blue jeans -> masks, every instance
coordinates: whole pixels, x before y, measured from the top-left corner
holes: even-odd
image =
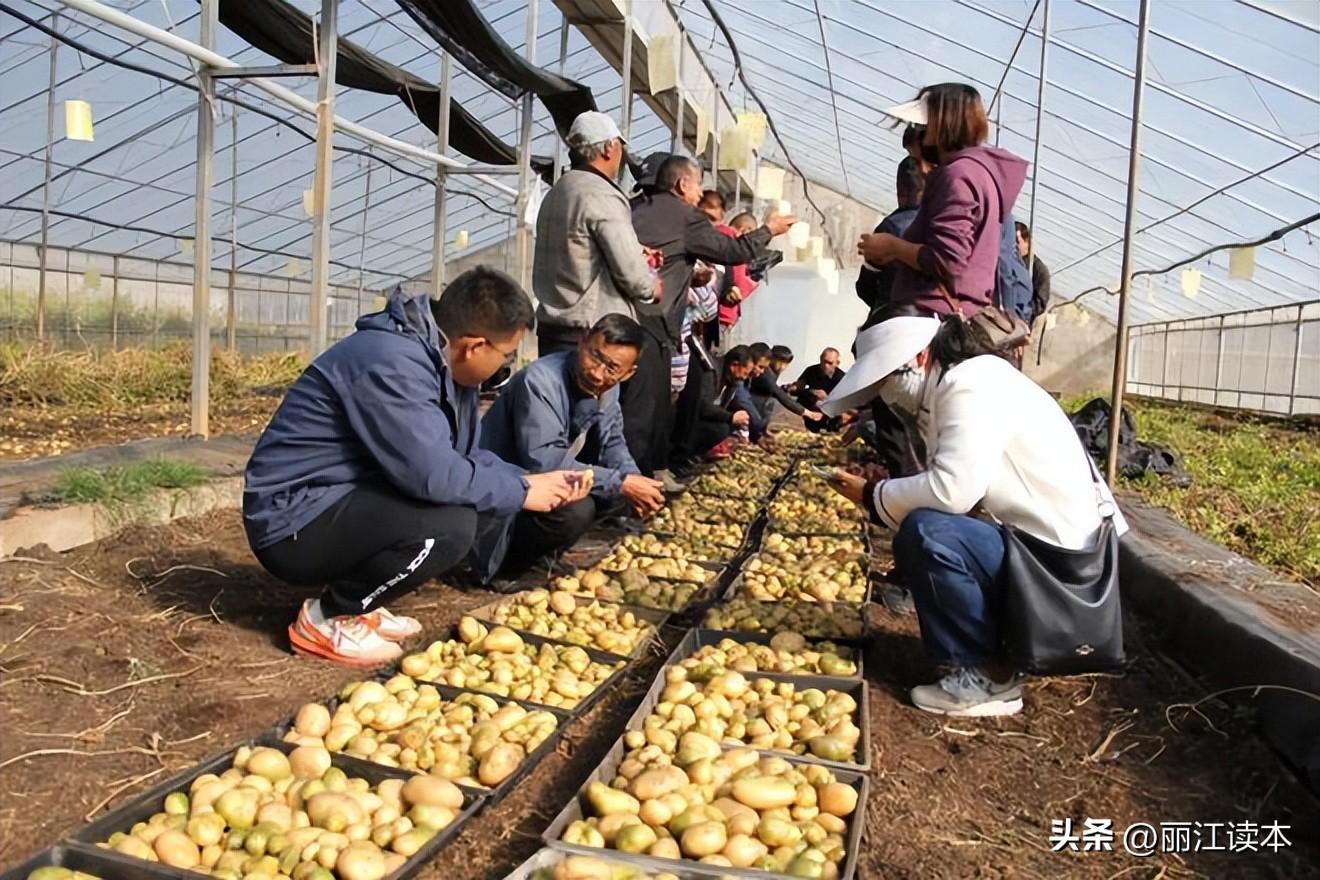
[[[1002,592],[999,577],[1004,555],[1004,541],[997,526],[965,515],[950,514],[930,509],[919,509],[907,514],[892,544],[896,563],[906,586],[911,590],[918,615],[923,643],[931,660],[938,665],[958,667],[980,666],[1000,655],[999,624]]]

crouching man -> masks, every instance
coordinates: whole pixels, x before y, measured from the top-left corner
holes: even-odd
[[[534,321],[530,300],[507,275],[480,266],[457,277],[434,303],[426,294],[410,299],[395,291],[384,311],[359,318],[355,332],[320,354],[292,386],[256,445],[246,469],[243,505],[246,533],[257,560],[275,577],[298,586],[327,585],[319,598],[306,601],[288,632],[293,650],[350,666],[371,667],[396,659],[403,653],[397,643],[422,631],[417,620],[392,614],[382,607],[464,560],[473,548],[479,515],[512,516],[520,510],[546,512],[581,499],[587,490],[585,480],[563,471],[530,475],[481,448],[477,386],[513,359],[521,338]]]
[[[607,314],[585,332],[574,349],[546,355],[515,374],[483,419],[481,444],[492,453],[531,472],[590,468],[592,483],[589,496],[547,512],[523,510],[506,526],[512,531],[502,565],[492,558],[485,576],[488,580],[497,572],[509,578],[526,569],[539,558],[573,544],[601,514],[624,503],[639,517],[649,516],[663,504],[662,482],[642,476],[628,449],[624,436],[618,385],[634,375],[645,334],[638,322],[621,314]]]

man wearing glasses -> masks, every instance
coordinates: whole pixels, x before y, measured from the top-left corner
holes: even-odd
[[[498,571],[506,577],[517,575],[543,556],[574,543],[598,516],[624,501],[639,518],[651,515],[663,504],[662,482],[642,476],[625,443],[618,385],[634,374],[645,335],[640,323],[622,314],[608,314],[585,331],[574,349],[543,356],[515,375],[482,420],[482,447],[532,473],[589,467],[593,483],[588,497],[547,512],[522,511],[512,518],[508,553]]]
[[[374,667],[401,657],[399,642],[420,634],[421,622],[389,612],[385,606],[467,559],[484,561],[504,548],[485,544],[482,525],[491,519],[510,518],[520,510],[549,511],[584,499],[590,485],[581,470],[530,474],[481,448],[477,387],[511,360],[533,320],[532,302],[510,277],[482,266],[457,277],[433,303],[427,295],[409,298],[396,290],[383,311],[361,317],[354,332],[321,353],[291,387],[255,448],[246,468],[243,507],[247,537],[258,560],[273,576],[292,585],[325,587],[320,597],[304,602],[288,633],[294,651],[354,667]]]

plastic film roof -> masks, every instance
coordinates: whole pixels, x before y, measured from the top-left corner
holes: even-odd
[[[1320,210],[1320,7],[1308,2],[1158,0],[1151,13],[1135,269],[1158,269],[1218,244],[1256,239]],[[919,4],[865,0],[712,0],[739,47],[746,71],[807,177],[884,211],[893,208],[892,173],[902,154],[898,136],[879,111],[911,98],[923,84],[961,79],[992,96],[1036,0],[928,0]],[[1137,9],[1136,1],[1052,0],[1050,54],[1035,217],[1036,251],[1053,271],[1055,295],[1070,298],[1096,285],[1117,286],[1125,199]],[[88,100],[96,118],[96,142],[56,142],[52,208],[90,219],[52,218],[51,244],[156,259],[181,259],[177,239],[97,226],[95,218],[189,237],[193,221],[196,95],[135,72],[115,68],[60,46],[56,98]],[[356,285],[360,260],[367,287],[381,287],[428,270],[433,187],[361,157],[337,154],[333,174],[332,281]],[[1227,252],[1198,261],[1202,284],[1193,298],[1181,294],[1178,272],[1135,282],[1131,316],[1137,323],[1309,300],[1320,297],[1320,244],[1303,229],[1258,249],[1251,280],[1230,279]],[[313,145],[269,120],[238,110],[238,240],[243,244],[304,256],[310,253],[310,223],[301,205],[313,175]],[[0,13],[0,203],[40,208],[49,39]],[[391,0],[342,0],[340,34],[424,78],[438,79],[437,49]],[[1035,127],[1041,17],[1039,9],[1004,82],[1000,144],[1030,160]],[[469,252],[502,240],[512,232],[510,199],[469,177],[454,176],[451,186],[480,195],[490,206],[458,194],[449,199],[448,229],[470,231]],[[61,31],[98,49],[181,78],[192,74],[185,59],[60,8]],[[336,113],[406,141],[433,148],[435,138],[393,97],[338,89]],[[518,141],[517,108],[455,65],[452,89],[464,106],[507,142]],[[232,105],[222,104],[216,132],[214,266],[228,266]],[[571,27],[566,74],[591,86],[603,111],[619,116],[620,78]],[[735,83],[731,55],[700,0],[671,4],[721,83]],[[199,14],[195,0],[119,0],[111,5],[196,41]],[[519,0],[478,3],[509,44],[522,52],[527,5]],[[551,0],[539,0],[536,62],[556,69],[562,17]],[[641,100],[634,100],[631,149],[642,154],[668,146],[669,134]],[[240,270],[307,277],[308,267],[239,247]],[[0,239],[37,240],[40,216],[0,208]],[[217,50],[246,65],[273,62],[221,27]],[[534,152],[553,155],[555,138],[547,113],[536,103]],[[221,84],[313,131],[313,120],[295,118],[234,79]],[[7,0],[30,16],[48,18],[57,3]],[[1111,317],[1117,298],[1096,292],[1081,302]],[[734,107],[756,108],[738,83],[728,89]],[[284,84],[314,98],[315,81],[289,78]],[[1027,220],[1030,178],[1015,213]],[[784,159],[771,139],[763,154],[772,161]],[[415,162],[394,158],[402,168],[430,174]],[[317,0],[296,0],[300,10],[316,13]],[[632,0],[635,11],[663,0]],[[341,134],[335,143],[362,146]]]

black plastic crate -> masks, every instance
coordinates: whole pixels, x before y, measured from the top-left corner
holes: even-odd
[[[660,629],[670,617],[670,612],[659,609],[596,598],[574,593],[573,597],[578,606],[595,602],[602,605],[616,607],[623,611],[632,612],[637,618],[650,624],[651,630],[627,655],[595,649],[624,660],[634,660],[644,656],[650,648],[658,639]],[[588,648],[593,646],[580,645],[546,636],[538,636],[525,630],[505,624],[498,623],[492,615],[498,606],[505,604],[517,594],[509,596],[471,610],[467,614],[489,627],[504,626],[516,632],[525,639],[531,635],[561,645]]]
[[[464,694],[486,696],[501,704],[513,703],[531,711],[546,711],[555,716],[558,722],[555,732],[528,754],[512,774],[493,788],[466,786],[459,786],[486,797],[491,805],[501,802],[557,745],[565,728],[575,717],[568,711],[529,702],[433,682],[421,682],[435,687],[443,700],[451,701]],[[412,771],[401,768],[392,768],[369,759],[338,752],[332,752],[337,764],[342,760],[344,769],[352,775],[350,768],[384,768],[406,775],[421,775],[422,771]],[[293,719],[289,718],[274,727],[264,738],[275,740],[286,746],[283,739],[293,727]],[[333,714],[341,701],[337,695],[319,702]],[[395,669],[374,675],[371,680],[383,683],[398,673]]]
[[[238,746],[198,764],[82,828],[72,835],[73,845],[79,848],[90,847],[105,841],[116,832],[127,832],[136,822],[149,820],[152,815],[162,811],[164,798],[174,791],[187,791],[195,778],[208,773],[221,774],[231,766]],[[456,837],[466,823],[487,804],[488,800],[482,791],[461,787],[464,797],[464,806],[453,822],[434,836],[397,871],[389,876],[387,880],[405,880],[412,877],[445,846]],[[331,753],[332,766],[340,767],[351,777],[364,778],[374,785],[387,779],[407,779],[415,774],[382,765],[354,760],[345,760],[346,756]],[[130,859],[134,865],[149,865],[165,873],[156,876],[195,880],[199,876],[196,872]],[[295,747],[268,737],[263,737],[250,745],[267,745],[288,753]]]
[[[866,772],[870,770],[869,702],[867,685],[862,679],[807,675],[759,673],[743,673],[749,684],[759,679],[791,683],[798,690],[816,688],[823,691],[834,690],[845,693],[852,697],[858,706],[853,721],[860,731],[858,746],[859,760],[844,762],[815,757],[808,753],[800,755],[782,750],[758,748],[745,744],[723,741],[719,744],[727,751],[742,748],[752,748],[764,755],[791,759],[801,763],[812,763],[824,765],[833,771]],[[661,668],[639,705],[626,723],[626,730],[640,730],[644,720],[654,708],[667,685],[666,676],[667,665]]]
[[[621,853],[615,850],[601,849],[565,843],[560,839],[570,823],[586,817],[583,808],[584,791],[591,782],[600,781],[608,785],[612,780],[627,751],[620,738],[582,785],[579,791],[555,817],[541,837],[547,846],[576,854],[604,857],[623,862],[647,871],[660,872],[679,870],[701,871],[703,866],[695,862]],[[857,806],[849,818],[845,850],[846,855],[839,874],[839,880],[852,880],[856,876],[858,857],[864,828],[870,781],[865,773],[830,768],[837,780],[858,790]],[[720,876],[774,880],[794,880],[790,875],[747,868],[720,867],[718,872]],[[792,763],[805,763],[791,756],[779,756]]]
[[[103,880],[173,880],[181,875],[173,869],[141,860],[115,852],[72,845],[56,845],[1,873],[0,880],[26,880],[30,873],[42,867],[62,867],[91,874]],[[192,878],[200,877],[193,873]]]
[[[694,654],[700,649],[707,646],[714,646],[726,639],[743,643],[769,645],[773,637],[771,633],[753,633],[711,629],[698,627],[690,629],[667,658],[666,665],[675,665]],[[860,679],[864,677],[863,651],[858,648],[835,640],[824,638],[806,638],[809,644],[831,641],[842,648],[847,648],[854,654],[853,659],[858,671],[851,676],[832,676],[844,681]],[[780,673],[774,674],[795,677],[806,674],[819,675],[818,673]],[[764,674],[759,671],[754,673],[744,673],[744,675],[759,675]]]

